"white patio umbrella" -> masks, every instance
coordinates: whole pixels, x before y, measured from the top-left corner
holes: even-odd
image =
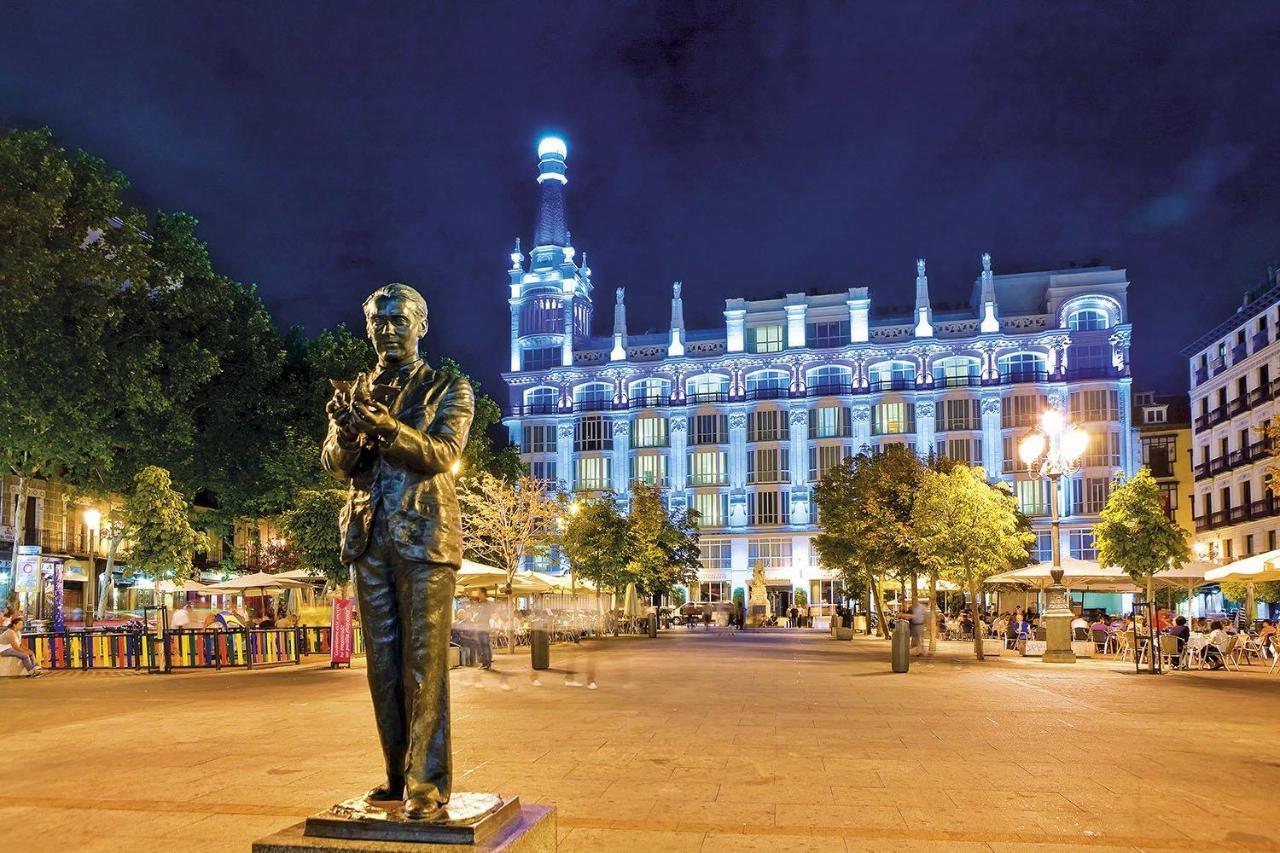
[[[215,584],[207,585],[207,589],[213,591],[221,593],[236,592],[244,592],[248,590],[289,589],[294,589],[306,586],[305,582],[259,571],[251,574],[238,576]]]
[[[487,587],[494,587],[505,584],[507,580],[507,574],[504,570],[491,566],[464,559],[457,575],[457,591],[467,591]]]
[[[1116,567],[1105,567],[1094,561],[1065,557],[1061,561],[1064,585],[1071,588],[1102,589],[1126,588],[1133,586],[1133,582],[1123,570]],[[989,585],[1014,584],[1031,586],[1041,590],[1052,583],[1051,570],[1055,567],[1049,562],[1042,562],[987,578],[984,583]]]
[[[212,593],[208,586],[197,581],[191,580],[174,581],[172,580],[162,580],[157,585],[157,591],[163,593],[195,593],[205,595]]]
[[[1232,582],[1255,583],[1280,580],[1280,550],[1274,550],[1260,554],[1245,557],[1228,564],[1207,570],[1204,574],[1204,580],[1208,583]]]
[[[628,583],[624,596],[623,615],[628,618],[635,619],[641,618],[644,614],[642,610],[634,583]]]

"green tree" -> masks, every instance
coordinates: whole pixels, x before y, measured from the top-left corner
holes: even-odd
[[[627,519],[620,509],[616,495],[610,491],[599,496],[577,498],[562,509],[563,527],[558,542],[575,576],[588,579],[599,589],[619,590],[627,583],[630,544]]]
[[[1257,600],[1272,602],[1280,601],[1280,581],[1268,581],[1259,583],[1225,582],[1220,584],[1220,591],[1225,600],[1241,603],[1250,619],[1254,618],[1254,613]],[[1252,595],[1249,594],[1252,586]]]
[[[501,479],[516,480],[528,473],[526,467],[520,459],[518,449],[508,442],[496,447],[492,433],[500,428],[502,413],[499,404],[489,396],[481,393],[479,383],[466,374],[455,360],[446,357],[441,360],[439,370],[449,375],[466,377],[471,384],[475,397],[475,413],[470,427],[462,461],[462,471],[475,472],[485,471]]]
[[[631,508],[626,520],[628,545],[627,573],[638,589],[647,594],[662,593],[675,586],[695,581],[700,563],[696,515],[683,510],[668,511],[661,488],[636,481],[631,487]]]
[[[292,507],[280,516],[282,530],[297,551],[301,563],[311,574],[324,577],[334,588],[344,587],[350,580],[350,569],[339,560],[339,514],[345,502],[345,495],[340,489],[301,489],[295,497]]]
[[[1130,479],[1117,481],[1093,531],[1100,564],[1120,567],[1136,582],[1145,586],[1147,601],[1153,601],[1154,574],[1170,568],[1180,568],[1190,557],[1186,533],[1166,515],[1158,485],[1148,469],[1142,468]]]
[[[871,587],[878,612],[884,613],[878,590],[882,579],[888,575],[914,587],[916,576],[927,570],[912,547],[912,508],[927,465],[906,446],[892,445],[879,454],[864,452],[845,459],[825,473],[815,490],[815,499],[824,530],[814,540],[824,565],[839,573],[847,590]],[[881,619],[881,631],[888,637],[887,620]]]
[[[910,539],[920,562],[969,590],[974,625],[981,624],[980,603],[981,583],[985,578],[1025,563],[1035,536],[1020,528],[1016,512],[1016,500],[1004,487],[988,485],[982,468],[957,465],[948,472],[927,470],[922,477],[912,510]],[[980,661],[983,657],[981,631],[975,631],[975,655]]]
[[[155,582],[170,578],[181,580],[194,576],[193,554],[206,546],[206,538],[191,525],[190,505],[180,492],[173,489],[169,473],[161,467],[149,466],[135,474],[133,485],[124,502],[111,510],[105,520],[105,531],[109,537],[106,576],[109,591],[112,583],[115,559],[122,544],[127,543],[130,573],[148,578]],[[104,595],[99,604],[99,619],[104,615],[109,595]]]
[[[510,594],[510,586],[525,557],[546,556],[559,537],[560,507],[545,481],[529,476],[513,481],[503,480],[486,471],[459,479],[458,496],[461,504],[464,549],[470,558],[506,572],[509,613],[514,616],[514,599]],[[514,634],[509,636],[508,651],[514,651]],[[508,622],[514,631],[514,617]]]

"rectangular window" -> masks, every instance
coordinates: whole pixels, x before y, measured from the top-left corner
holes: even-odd
[[[611,488],[611,459],[607,457],[579,457],[576,462],[575,488],[594,492]]]
[[[792,568],[792,544],[790,538],[749,538],[748,543],[748,564],[753,570],[758,561],[766,569]]]
[[[1254,535],[1249,534],[1244,537],[1245,556],[1250,556],[1254,554]]]
[[[1089,435],[1088,447],[1082,460],[1082,466],[1087,467],[1118,467],[1120,463],[1120,435],[1115,432],[1096,432]]]
[[[693,509],[699,513],[698,523],[700,527],[707,528],[723,527],[726,523],[728,513],[727,511],[728,495],[715,492],[704,493],[699,492],[694,494]]]
[[[630,481],[643,483],[650,486],[667,486],[667,457],[664,455],[648,453],[650,454],[636,454],[630,458]]]
[[[521,435],[521,453],[542,453],[557,452],[555,425],[551,424],[525,425]]]
[[[700,562],[703,569],[709,572],[722,572],[731,570],[731,544],[729,539],[700,538],[698,545],[700,553]]]
[[[769,353],[780,352],[783,348],[783,335],[784,329],[781,324],[772,324],[750,327],[747,331],[748,351],[754,353]]]
[[[789,460],[789,447],[778,448],[755,448],[747,452],[747,465],[746,482],[750,484],[757,483],[781,483],[790,481]]]
[[[806,324],[806,345],[812,348],[830,348],[844,346],[850,344],[850,323],[847,319],[840,321],[832,321],[814,322]]]
[[[1074,420],[1082,422],[1111,421],[1119,420],[1119,399],[1117,390],[1097,389],[1072,392],[1069,397],[1070,414]]]
[[[1068,548],[1069,554],[1072,558],[1084,560],[1097,560],[1097,552],[1092,531],[1088,529],[1077,529],[1068,531]]]
[[[947,399],[939,402],[935,409],[935,431],[940,432],[955,430],[981,430],[980,401],[977,399]]]
[[[809,426],[808,437],[811,439],[849,437],[852,431],[851,407],[834,407],[828,406],[809,410],[808,421]]]
[[[729,439],[728,434],[728,422],[727,415],[719,414],[705,414],[692,417],[689,424],[689,441],[691,445],[716,444],[727,443]]]
[[[953,439],[939,440],[937,444],[937,451],[939,455],[973,466],[982,464],[982,440],[978,438]]]
[[[1177,483],[1159,484],[1162,502],[1166,514],[1170,519],[1174,519],[1178,506]]]
[[[1044,517],[1050,515],[1049,495],[1050,491],[1046,483],[1040,479],[1014,481],[1014,488],[1019,510],[1029,517]]]
[[[529,463],[531,476],[549,483],[555,483],[557,479],[557,463],[555,459],[548,459],[546,460],[536,460]]]
[[[727,485],[727,453],[723,451],[713,451],[698,451],[689,454],[688,465],[688,472],[689,485],[693,486],[706,485]]]
[[[1041,413],[1047,406],[1047,399],[1044,395],[1036,394],[1019,394],[1014,396],[1004,397],[1001,401],[1001,427],[1005,429],[1017,427],[1028,427],[1035,426]]]
[[[1094,477],[1082,478],[1078,477],[1070,480],[1071,503],[1072,513],[1076,515],[1087,514],[1091,515],[1100,513],[1104,507],[1109,496],[1111,487],[1111,478],[1098,478]]]
[[[915,433],[914,412],[914,407],[902,402],[876,404],[873,409],[872,435],[879,435]]]
[[[668,432],[668,423],[666,417],[638,417],[632,425],[631,436],[631,448],[667,447],[669,443]]]
[[[747,417],[747,442],[789,440],[789,429],[788,412],[775,410],[762,410],[749,413]]]
[[[1176,435],[1165,435],[1143,438],[1141,444],[1142,464],[1149,469],[1154,477],[1168,477],[1173,475],[1173,464],[1176,457]]]
[[[1095,376],[1106,370],[1110,362],[1110,347],[1105,345],[1083,345],[1075,344],[1068,349],[1069,372],[1076,372],[1082,374]]]
[[[1052,533],[1049,531],[1036,531],[1036,541],[1033,551],[1031,555],[1035,561],[1043,563],[1052,561]]]
[[[523,350],[521,356],[522,370],[529,371],[546,369],[560,365],[562,352],[560,347],[547,347],[537,349]]]
[[[755,490],[747,494],[747,506],[748,524],[754,526],[781,525],[789,522],[789,492],[785,490]]]
[[[850,449],[840,445],[824,445],[808,448],[809,461],[808,480],[813,483],[817,483],[831,469],[839,465],[846,456],[852,455]]]
[[[609,419],[601,416],[587,416],[579,419],[575,424],[575,433],[574,450],[580,452],[613,450],[613,424]]]

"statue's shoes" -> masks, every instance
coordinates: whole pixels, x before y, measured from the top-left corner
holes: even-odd
[[[368,791],[364,796],[365,801],[399,801],[403,796],[405,787],[403,782],[395,783],[389,781]]]
[[[409,796],[404,801],[403,813],[407,818],[415,820],[437,820],[447,815],[447,809],[445,805],[437,803],[427,797],[417,796]]]

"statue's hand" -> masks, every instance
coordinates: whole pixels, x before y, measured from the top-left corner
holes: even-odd
[[[356,400],[351,407],[352,422],[356,429],[375,438],[390,438],[397,430],[400,424],[395,417],[391,415],[387,406],[374,400]]]

